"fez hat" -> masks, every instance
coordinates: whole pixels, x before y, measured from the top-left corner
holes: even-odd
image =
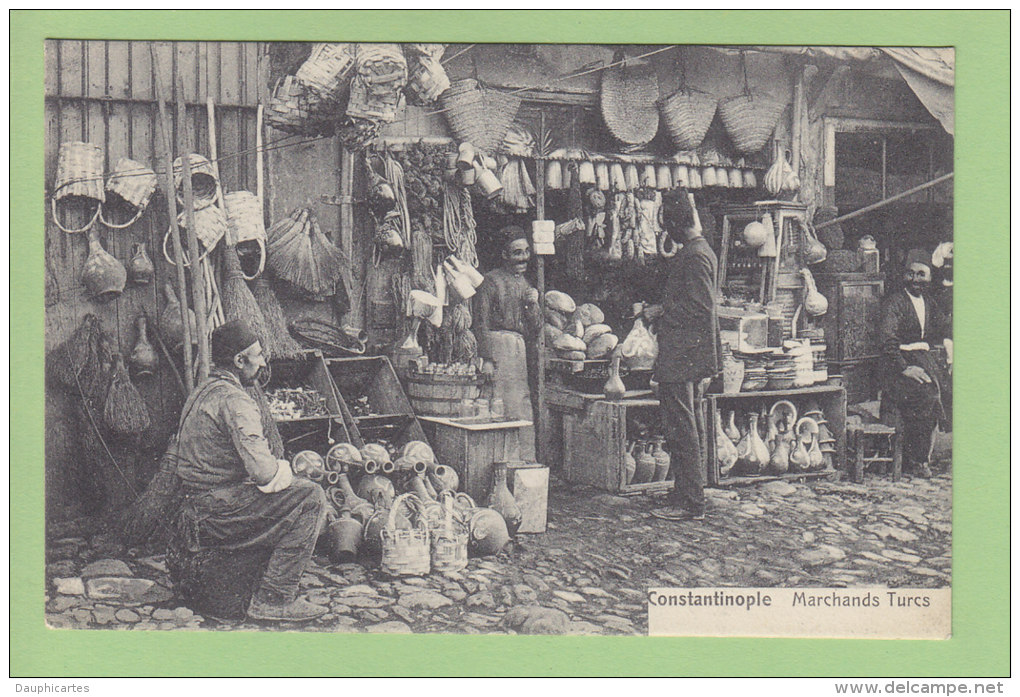
[[[931,255],[923,249],[916,248],[909,251],[908,252],[905,259],[904,266],[908,267],[912,264],[916,263],[925,265],[931,270],[932,264]]]
[[[239,353],[243,352],[258,341],[258,337],[249,327],[246,323],[240,320],[234,320],[221,325],[212,332],[211,341],[211,351],[213,359],[218,363],[229,362]]]

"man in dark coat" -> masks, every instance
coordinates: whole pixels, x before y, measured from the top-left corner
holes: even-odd
[[[946,337],[944,318],[927,292],[931,281],[931,256],[922,250],[911,250],[907,255],[903,289],[894,292],[886,299],[883,309],[880,344],[883,358],[885,375],[883,398],[889,398],[898,409],[902,418],[904,470],[925,478],[932,476],[928,463],[936,425],[944,418],[941,396],[944,386],[948,387],[949,382],[944,370],[936,360],[931,349],[933,342],[943,341]],[[951,354],[951,343],[946,342],[947,352]]]
[[[662,421],[672,459],[675,483],[668,499],[670,506],[652,512],[656,517],[672,520],[703,519],[705,514],[704,488],[706,481],[707,442],[701,404],[707,382],[721,370],[719,329],[716,305],[717,258],[704,237],[693,199],[688,193],[664,196],[662,211],[663,224],[673,240],[683,246],[672,260],[660,308],[646,307],[646,316],[657,318],[659,348],[654,374],[658,387]]]

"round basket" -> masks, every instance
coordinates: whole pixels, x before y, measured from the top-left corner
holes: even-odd
[[[210,206],[215,202],[218,184],[215,167],[207,158],[197,153],[192,153],[188,156],[191,172],[193,205],[196,210]],[[183,177],[183,158],[179,157],[173,163],[174,182],[178,200],[184,206]]]
[[[335,100],[343,90],[354,66],[353,48],[347,43],[318,43],[313,45],[311,54],[295,74],[296,78],[319,97],[324,100]]]
[[[424,507],[421,501],[416,495],[408,493],[397,497],[390,508],[381,532],[382,551],[381,568],[383,572],[392,576],[427,575],[431,569],[430,538]],[[402,505],[407,511],[407,517],[411,524],[412,528],[396,528],[395,515]]]
[[[662,117],[675,145],[681,150],[697,149],[702,143],[717,109],[717,100],[709,95],[700,92],[681,89],[657,103]]]
[[[138,220],[143,213],[157,186],[157,176],[152,170],[141,163],[127,158],[121,158],[116,164],[113,171],[108,177],[105,189],[107,196],[107,215],[100,214],[100,220],[108,227],[118,229],[126,228]],[[131,218],[126,223],[117,223],[107,219],[114,205],[118,200],[134,211]]]
[[[287,74],[274,85],[273,95],[266,110],[267,123],[277,130],[297,135],[316,136],[333,134],[336,128],[335,120],[317,115],[316,109],[320,107],[322,100],[316,96],[296,77]]]
[[[51,202],[52,213],[55,224],[63,231],[69,233],[79,233],[90,229],[100,214],[101,205],[105,200],[105,193],[103,183],[104,158],[102,149],[98,146],[90,143],[75,141],[62,143],[59,148],[56,174]],[[65,208],[81,207],[87,211],[82,216],[88,221],[80,228],[66,228],[58,212]],[[67,206],[57,206],[61,201]]]
[[[480,85],[478,81],[470,78],[453,82],[441,96],[441,104],[448,123],[455,136],[462,142],[469,142],[478,150],[491,154],[498,151],[522,103],[519,97]]]
[[[600,103],[602,116],[609,130],[618,141],[629,148],[641,147],[651,141],[657,133],[659,122],[659,113],[655,103],[659,98],[658,82],[653,67],[643,62],[627,61],[624,65],[604,70],[602,76]],[[614,63],[622,59],[621,53],[616,55]]]
[[[737,152],[744,154],[757,153],[765,146],[786,106],[783,102],[764,95],[741,95],[720,101],[718,107],[720,118]]]

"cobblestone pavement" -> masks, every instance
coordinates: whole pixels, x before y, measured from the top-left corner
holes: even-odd
[[[647,633],[645,589],[664,586],[945,587],[951,583],[951,476],[945,473],[930,480],[905,478],[899,483],[872,476],[862,485],[822,480],[804,484],[776,481],[730,490],[708,490],[708,515],[705,521],[676,523],[652,518],[648,512],[662,501],[652,497],[622,497],[554,482],[549,499],[549,528],[545,534],[520,536],[515,548],[496,557],[472,560],[463,572],[395,580],[360,564],[333,565],[318,555],[302,579],[302,593],[311,601],[329,606],[329,613],[305,629],[336,632],[564,633],[622,635]],[[252,622],[222,623],[203,618],[173,600],[162,555],[127,549],[106,537],[72,537],[51,538],[47,551],[46,618],[54,628],[177,629],[227,630],[259,628]]]

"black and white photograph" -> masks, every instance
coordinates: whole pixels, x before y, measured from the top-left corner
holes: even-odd
[[[950,638],[952,568],[953,218],[955,53],[952,47],[639,44],[351,43],[53,39],[45,41],[45,618],[50,629],[458,634]]]

